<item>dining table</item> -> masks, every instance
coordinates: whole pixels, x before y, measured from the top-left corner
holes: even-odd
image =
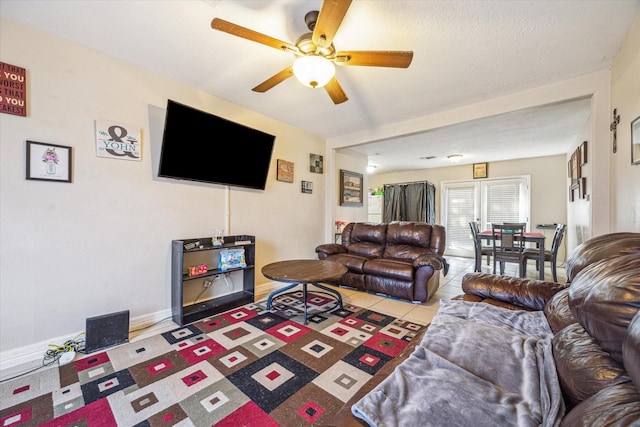
[[[539,253],[538,259],[539,271],[539,280],[545,280],[545,271],[544,267],[545,255],[545,241],[546,237],[544,233],[536,232],[524,232],[522,236],[525,242],[535,243]],[[481,244],[483,240],[491,244],[493,240],[493,234],[492,230],[486,230],[477,234],[477,238]],[[476,266],[480,266],[482,261],[481,260],[482,255],[480,251],[476,251]]]

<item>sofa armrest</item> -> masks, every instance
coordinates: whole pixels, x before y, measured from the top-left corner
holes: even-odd
[[[475,295],[484,299],[490,299],[533,310],[542,310],[548,301],[558,292],[569,285],[559,283],[496,275],[484,273],[467,273],[462,280],[462,289],[465,294]]]
[[[317,246],[315,250],[320,260],[323,260],[327,258],[327,256],[334,254],[346,253],[347,251],[345,247],[340,244],[332,243],[324,244]]]
[[[443,262],[443,258],[436,254],[434,255],[428,254],[424,254],[416,258],[413,262],[413,268],[417,269],[424,266],[429,266],[436,270],[441,270],[444,264]]]

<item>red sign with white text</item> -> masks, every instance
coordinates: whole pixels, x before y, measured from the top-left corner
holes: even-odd
[[[0,113],[12,114],[26,117],[27,110],[26,75],[26,69],[18,66],[0,62]]]

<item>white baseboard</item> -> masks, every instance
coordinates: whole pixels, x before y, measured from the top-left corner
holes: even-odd
[[[83,331],[79,331],[74,334],[56,337],[26,346],[2,352],[0,352],[0,371],[11,369],[23,364],[29,364],[34,367],[38,365],[34,362],[43,361],[45,351],[49,349],[49,344],[53,344],[60,345],[69,340],[74,339],[83,333]],[[136,331],[146,328],[164,320],[171,320],[171,309],[167,309],[156,312],[139,316],[130,320],[129,331]]]

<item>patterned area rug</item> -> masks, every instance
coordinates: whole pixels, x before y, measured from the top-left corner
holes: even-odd
[[[338,309],[335,299],[320,293],[308,293],[308,325],[303,325],[302,291],[274,297],[272,311],[266,311],[266,301],[250,304],[171,331],[86,356],[67,365],[47,369],[0,384],[0,426],[187,426],[306,426],[328,422],[350,397],[387,362],[400,353],[424,326],[404,321],[352,305]]]

